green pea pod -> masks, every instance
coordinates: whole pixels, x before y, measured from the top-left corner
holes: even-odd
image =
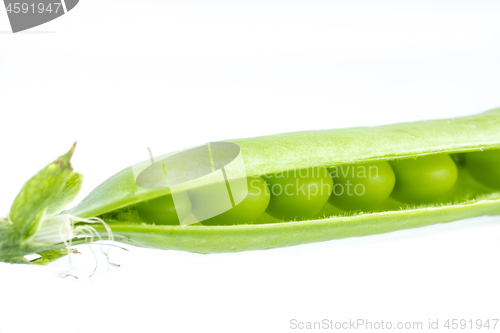
[[[459,180],[455,186],[457,194],[436,202],[417,204],[403,204],[391,199],[380,210],[345,212],[333,209],[326,209],[318,217],[300,221],[281,221],[267,217],[255,224],[241,224],[213,226],[195,225],[157,225],[142,222],[132,215],[129,208],[135,205],[170,193],[169,189],[145,189],[137,186],[133,168],[129,167],[114,175],[96,188],[78,205],[68,212],[73,215],[85,218],[96,216],[101,217],[109,223],[115,235],[123,236],[122,241],[141,246],[163,249],[171,249],[202,253],[230,252],[276,248],[349,237],[377,234],[447,222],[483,215],[500,215],[500,194],[473,181],[465,168],[459,165]],[[457,156],[462,153],[494,149],[500,149],[500,108],[478,115],[449,119],[403,123],[383,126],[297,132],[245,139],[228,140],[240,147],[247,176],[252,177],[267,175],[283,171],[315,167],[329,167],[411,158],[436,154],[451,154]]]

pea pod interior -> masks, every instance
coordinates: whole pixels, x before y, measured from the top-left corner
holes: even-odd
[[[110,225],[114,233],[123,236],[133,244],[164,249],[173,249],[204,253],[265,249],[333,239],[387,232],[457,220],[475,216],[500,214],[500,195],[495,184],[499,183],[496,149],[500,149],[500,108],[474,116],[371,127],[299,132],[246,139],[230,140],[241,148],[247,176],[265,179],[279,172],[315,168],[327,169],[389,163],[394,171],[394,184],[389,187],[391,180],[390,171],[386,172],[387,185],[367,184],[367,186],[379,186],[371,201],[379,197],[379,193],[389,193],[386,198],[372,207],[365,202],[337,204],[332,196],[327,197],[319,210],[308,216],[281,216],[268,209],[258,217],[252,217],[252,221],[231,221],[217,224],[184,226],[147,223],[139,217],[136,206],[169,195],[169,190],[148,190],[138,187],[131,168],[126,168],[103,183],[69,213],[83,218],[95,216],[103,217]],[[442,183],[429,192],[416,191],[415,185],[403,186],[405,179],[405,171],[412,168],[411,162],[436,159],[440,159],[440,163],[428,163],[431,167],[442,163],[441,173],[426,171]],[[347,180],[333,178],[333,186]],[[491,170],[489,178],[480,170]],[[424,162],[419,169],[428,170]],[[268,206],[273,204],[272,191]],[[427,201],[420,198],[432,198]]]

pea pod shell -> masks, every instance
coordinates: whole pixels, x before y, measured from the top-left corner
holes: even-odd
[[[405,123],[381,126],[297,132],[245,139],[228,140],[239,145],[243,156],[247,177],[316,166],[334,166],[431,154],[463,152],[500,148],[500,108],[480,114],[466,117]],[[116,234],[126,237],[135,244],[153,248],[183,250],[202,253],[227,252],[274,248],[341,238],[389,232],[402,229],[419,227],[483,215],[500,215],[500,194],[493,193],[487,196],[459,204],[444,205],[357,215],[346,217],[334,217],[317,220],[256,225],[239,225],[215,227],[201,226],[161,226],[126,223],[113,223],[112,229]],[[148,190],[137,187],[131,166],[116,174],[97,187],[78,205],[68,212],[83,218],[97,216],[146,200],[166,194],[169,190]]]

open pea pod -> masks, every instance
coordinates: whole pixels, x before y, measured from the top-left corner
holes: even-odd
[[[374,127],[365,127],[297,132],[252,138],[224,141],[239,146],[246,177],[262,177],[269,186],[274,183],[272,176],[284,171],[321,168],[330,170],[334,167],[391,161],[395,174],[396,188],[404,185],[404,175],[397,173],[397,160],[418,160],[426,156],[445,155],[452,156],[456,165],[452,189],[442,196],[426,202],[405,202],[389,197],[377,207],[363,210],[350,209],[342,210],[327,202],[313,217],[286,219],[263,213],[248,224],[245,214],[252,214],[252,210],[243,211],[240,222],[237,216],[229,223],[214,225],[199,223],[188,225],[165,225],[144,219],[137,213],[142,204],[175,194],[170,186],[138,186],[139,173],[154,162],[145,161],[138,166],[125,168],[94,189],[82,202],[66,213],[83,218],[100,217],[108,222],[114,234],[122,237],[120,241],[151,248],[182,250],[201,253],[232,252],[276,248],[321,241],[389,232],[447,222],[483,215],[500,215],[500,194],[497,189],[475,179],[463,159],[469,153],[500,149],[500,108],[478,115],[449,119],[413,122]],[[210,189],[209,185],[217,181],[209,175],[202,182],[184,186],[192,201],[193,195],[199,188]],[[190,172],[199,166],[195,163],[179,165]],[[159,173],[168,174],[164,164],[158,164]],[[271,192],[270,206],[278,201]],[[500,170],[500,165],[492,165],[491,170]],[[102,227],[96,226],[97,231],[106,232]],[[211,208],[219,202],[211,201]],[[181,214],[178,208],[177,215],[181,221]],[[165,156],[154,159],[160,162]]]

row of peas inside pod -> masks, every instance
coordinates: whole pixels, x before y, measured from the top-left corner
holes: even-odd
[[[463,200],[470,200],[477,196],[500,189],[500,150],[490,150],[456,154],[435,154],[363,164],[344,165],[333,167],[317,167],[306,169],[290,170],[270,175],[264,175],[247,179],[248,191],[244,199],[232,208],[218,214],[207,210],[218,208],[217,195],[213,195],[211,185],[185,192],[176,198],[175,202],[170,194],[137,204],[135,208],[141,222],[163,225],[177,225],[191,214],[196,216],[213,216],[199,222],[203,225],[225,225],[259,223],[315,219],[337,213],[371,212],[405,208],[417,205],[434,205]]]

